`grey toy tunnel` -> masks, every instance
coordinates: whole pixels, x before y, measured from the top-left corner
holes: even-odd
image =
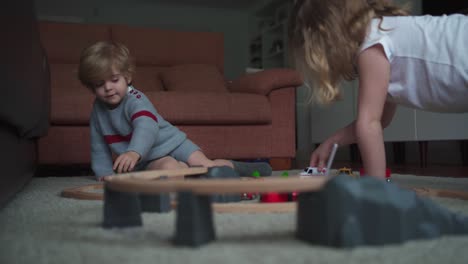
[[[142,226],[141,212],[150,212],[165,213],[172,210],[170,195],[168,193],[148,194],[143,194],[137,193],[116,191],[105,187],[104,190],[104,211],[103,228],[110,228],[117,227],[121,228],[125,227]],[[158,180],[166,180],[168,177],[163,176]]]
[[[160,193],[156,194],[141,194],[139,195],[141,206],[142,211],[145,212],[149,212],[164,213],[169,212],[172,210],[171,199],[169,193]],[[162,176],[157,180],[166,180],[169,178],[166,176]]]
[[[213,214],[211,204],[211,197],[204,195],[196,195],[190,192],[180,192],[178,195],[178,200],[176,224],[176,228],[174,240],[174,244],[181,246],[199,247],[216,239],[216,237],[213,220]]]
[[[138,193],[128,193],[116,191],[110,189],[106,187],[104,189],[104,211],[103,226],[104,228],[123,227],[127,227],[142,226],[140,199]]]

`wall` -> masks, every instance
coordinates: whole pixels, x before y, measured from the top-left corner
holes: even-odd
[[[208,31],[224,33],[225,56],[225,74],[227,78],[232,79],[243,73],[248,62],[248,17],[246,12],[238,10],[203,8],[184,5],[175,5],[159,4],[155,1],[145,0],[102,0],[98,1],[88,0],[36,0],[37,11],[39,19],[87,23],[108,23],[125,24],[137,26],[153,26],[168,29],[194,31]]]

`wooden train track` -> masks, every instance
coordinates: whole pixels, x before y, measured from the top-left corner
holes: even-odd
[[[91,184],[79,187],[67,188],[61,192],[61,196],[69,198],[84,200],[103,200],[103,190],[104,184],[109,188],[117,191],[128,192],[136,192],[149,194],[178,192],[183,191],[190,191],[196,194],[206,195],[211,194],[254,193],[306,191],[311,191],[318,190],[325,184],[328,179],[327,177],[315,177],[301,178],[297,176],[290,176],[289,178],[273,177],[275,176],[259,179],[246,178],[231,180],[233,179],[190,179],[190,176],[203,174],[207,172],[207,168],[199,167],[179,170],[171,170],[145,171],[125,174],[109,177],[103,183]],[[213,204],[213,208],[217,212],[288,212],[295,210],[295,203],[274,203],[270,204],[258,203],[243,202],[239,203]],[[426,196],[450,198],[468,200],[468,193],[461,191],[415,187],[410,189],[414,191],[419,195]],[[157,180],[164,176],[168,179],[166,180]],[[172,206],[176,206],[175,201]]]
[[[205,195],[212,194],[258,193],[275,192],[296,192],[315,191],[321,189],[328,179],[328,177],[315,177],[301,178],[297,177],[291,178],[268,177],[261,180],[229,179],[186,179],[182,181],[175,181],[171,180],[163,181],[144,181],[114,177],[112,179],[106,180],[105,185],[112,190],[124,192],[135,192],[148,194],[167,193],[187,191],[197,194]]]

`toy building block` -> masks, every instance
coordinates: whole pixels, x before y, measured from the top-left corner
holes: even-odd
[[[289,195],[289,201],[297,201],[299,194],[298,192],[291,192]]]
[[[327,170],[326,168],[322,168],[320,169],[317,167],[307,167],[299,174],[302,176],[323,176],[327,175]]]
[[[227,166],[219,166],[217,167],[213,167],[209,168],[207,173],[203,175],[200,175],[200,178],[213,179],[240,179],[240,177],[238,173],[231,168]],[[243,199],[241,194],[228,194],[230,195],[222,194],[216,194],[211,196],[212,202],[218,203],[222,203],[239,202]]]
[[[196,195],[190,192],[180,192],[178,195],[178,200],[176,226],[176,232],[174,240],[174,244],[180,246],[184,246],[197,247],[215,240],[216,238],[213,222],[213,217],[210,197],[205,195]]]
[[[352,169],[347,167],[343,167],[337,170],[337,175],[341,175],[339,174],[346,175],[352,177],[356,179],[360,177],[360,174],[356,173],[354,173]]]
[[[257,199],[260,195],[256,193],[242,193],[241,196],[241,200],[253,200]]]
[[[340,175],[327,182],[324,188],[317,192],[299,193],[296,237],[302,240],[315,244],[338,247],[352,247],[362,245],[379,245],[404,242],[413,239],[433,238],[446,234],[468,234],[468,217],[456,214],[440,206],[428,199],[419,197],[412,191],[401,189],[396,185],[371,177],[362,178],[358,181],[354,180],[348,176]]]
[[[263,193],[259,194],[261,203],[277,203],[288,202],[289,200],[289,194],[287,193],[269,192],[267,193]],[[286,178],[290,175],[284,172],[283,172],[281,176],[282,177]]]
[[[329,176],[336,152],[338,148],[338,144],[334,143],[327,162],[327,167],[325,168],[311,167],[307,167],[299,174],[302,176]]]
[[[103,228],[128,227],[141,226],[142,224],[141,211],[139,195],[135,193],[131,193],[115,191],[108,188],[104,186],[104,211]]]
[[[273,203],[288,202],[289,200],[289,194],[287,193],[280,193],[274,192],[270,192],[268,193],[264,193],[260,195],[260,201],[263,203]]]
[[[259,171],[255,170],[252,174],[251,176],[255,178],[260,178],[261,176]]]
[[[169,193],[162,193],[158,194],[140,194],[139,199],[140,197],[141,208],[143,212],[153,212],[162,213],[169,212],[172,210],[171,201]],[[162,176],[157,180],[166,180],[169,178],[166,176]]]
[[[258,193],[242,193],[241,196],[241,200],[252,200],[256,199],[260,197],[260,194]],[[262,179],[262,176],[261,176],[259,171],[256,170],[252,172],[251,176],[254,178],[258,179]]]

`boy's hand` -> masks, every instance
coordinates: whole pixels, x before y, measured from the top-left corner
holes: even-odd
[[[124,173],[132,171],[140,158],[140,155],[136,152],[132,151],[128,151],[118,156],[114,163],[113,168],[113,170],[117,173]]]

